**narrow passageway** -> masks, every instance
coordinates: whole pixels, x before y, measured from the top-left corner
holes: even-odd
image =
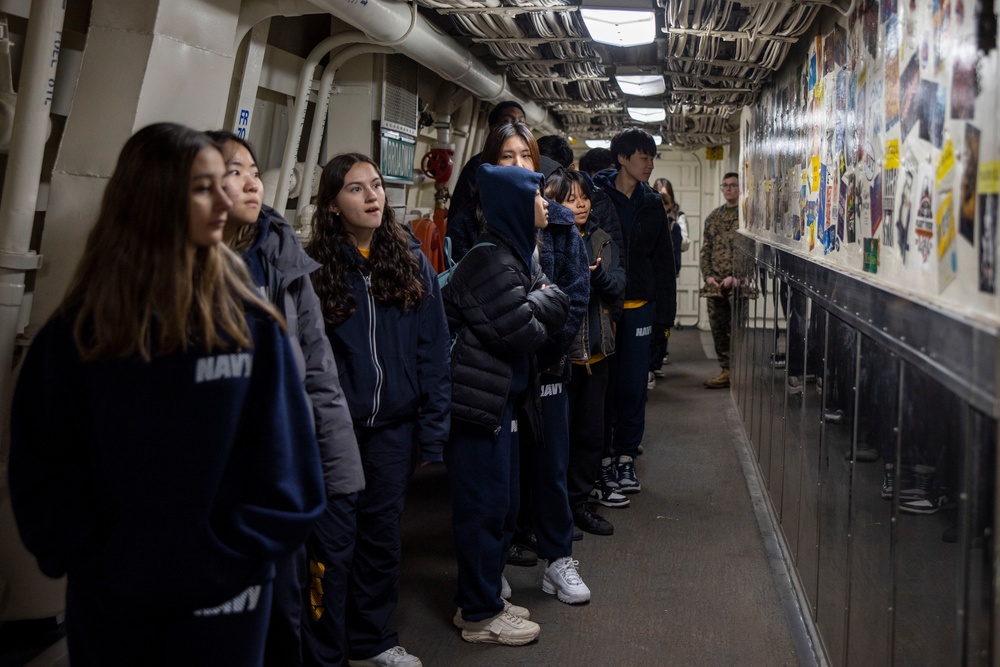
[[[582,576],[594,594],[590,604],[567,606],[540,591],[544,566],[505,568],[515,603],[527,607],[542,629],[538,642],[522,648],[466,644],[451,624],[455,578],[447,478],[442,465],[419,469],[413,480],[403,525],[404,553],[400,604],[393,621],[403,645],[429,667],[490,665],[546,667],[620,664],[632,667],[671,665],[800,665],[775,581],[740,462],[741,432],[729,391],[703,389],[702,382],[718,372],[717,362],[707,359],[698,330],[673,331],[666,375],[649,394],[644,452],[636,468],[643,489],[626,509],[599,509],[616,526],[613,537],[587,535],[573,546]]]

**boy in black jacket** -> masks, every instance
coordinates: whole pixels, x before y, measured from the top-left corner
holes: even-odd
[[[624,493],[638,493],[642,488],[635,474],[634,463],[644,432],[647,377],[651,337],[662,338],[676,316],[676,276],[669,227],[660,197],[647,183],[652,170],[657,148],[652,136],[638,128],[626,128],[613,137],[610,150],[618,162],[618,169],[608,169],[598,173],[594,180],[609,196],[618,213],[623,237],[623,261],[626,271],[624,311],[617,327],[616,353],[612,358],[612,376],[609,384],[607,432],[601,482],[606,488]]]

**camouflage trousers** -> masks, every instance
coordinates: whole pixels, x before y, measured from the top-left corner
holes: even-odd
[[[732,303],[732,293],[722,296],[711,296],[707,297],[708,316],[715,349],[721,369],[728,369],[730,357]]]

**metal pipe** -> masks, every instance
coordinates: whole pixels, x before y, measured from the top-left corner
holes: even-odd
[[[334,49],[354,43],[365,43],[369,40],[363,32],[355,30],[337,34],[321,41],[308,55],[300,73],[293,110],[289,120],[289,130],[282,159],[277,186],[271,201],[271,206],[281,213],[284,213],[290,189],[290,182],[297,155],[297,150],[301,137],[314,70],[322,58]]]
[[[290,17],[323,13],[317,6],[308,0],[244,0],[241,6],[234,43],[234,50],[239,46],[247,33],[259,22],[275,16]]]
[[[321,80],[304,164],[295,221],[296,226],[302,226],[301,216],[311,201],[312,189],[319,151],[328,116],[330,98],[336,73],[346,62],[359,55],[375,53],[389,54],[394,53],[393,47],[369,44],[356,44],[345,48],[333,56],[324,70]]]
[[[353,3],[340,0],[310,0],[315,5],[366,33],[372,43],[383,44],[396,42],[409,33],[397,46],[396,51],[409,57],[442,77],[468,90],[479,99],[492,102],[513,98],[523,106],[529,126],[548,133],[558,133],[558,128],[546,109],[509,89],[506,77],[495,73],[452,38],[440,31],[420,15],[413,17],[408,3],[371,0],[366,3]]]
[[[50,127],[49,114],[52,102],[65,9],[61,0],[39,0],[32,3],[26,38],[9,158],[0,206],[0,396],[8,396],[15,339],[18,332],[19,313],[24,297],[26,271],[38,269],[41,258],[30,250],[44,151]],[[7,409],[0,409],[0,426],[6,434]]]
[[[13,590],[6,592],[6,581],[15,581],[23,585],[27,577],[39,578],[33,562],[17,538],[10,512],[7,485],[8,440],[13,358],[25,290],[25,272],[39,268],[41,257],[30,250],[45,146],[50,128],[50,117],[65,9],[63,0],[35,0],[31,5],[8,163],[0,203],[0,528],[4,539],[0,540],[0,583],[3,589],[2,608],[6,619],[44,617],[62,610],[63,595],[41,594],[25,600]],[[49,583],[41,583],[46,593],[63,585],[59,582]]]

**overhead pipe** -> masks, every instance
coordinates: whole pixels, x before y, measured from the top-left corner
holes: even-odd
[[[278,181],[271,203],[272,207],[283,213],[287,204],[293,172],[297,159],[298,148],[301,138],[314,71],[323,57],[335,49],[354,43],[367,43],[367,37],[363,32],[355,30],[337,34],[323,40],[309,53],[301,69],[293,109],[289,121],[289,131],[282,158]]]
[[[405,55],[444,78],[468,90],[477,98],[490,102],[514,100],[523,106],[528,125],[543,133],[558,133],[558,128],[546,109],[509,89],[506,77],[494,73],[468,50],[418,14],[411,20],[411,9],[408,3],[385,0],[369,0],[365,3],[339,0],[309,0],[316,6],[366,33],[370,41],[377,44],[395,43],[397,53]],[[398,41],[408,30],[410,34],[402,41]]]
[[[334,78],[337,72],[346,62],[359,55],[374,53],[390,54],[395,52],[393,47],[369,44],[356,44],[345,48],[333,56],[325,68],[321,79],[303,170],[295,220],[297,226],[303,226],[304,211],[309,207],[319,152],[328,116],[330,99]]]
[[[289,17],[325,13],[308,0],[244,0],[241,5],[237,29],[234,42],[234,50],[239,46],[246,35],[253,27],[261,21],[277,16]]]

